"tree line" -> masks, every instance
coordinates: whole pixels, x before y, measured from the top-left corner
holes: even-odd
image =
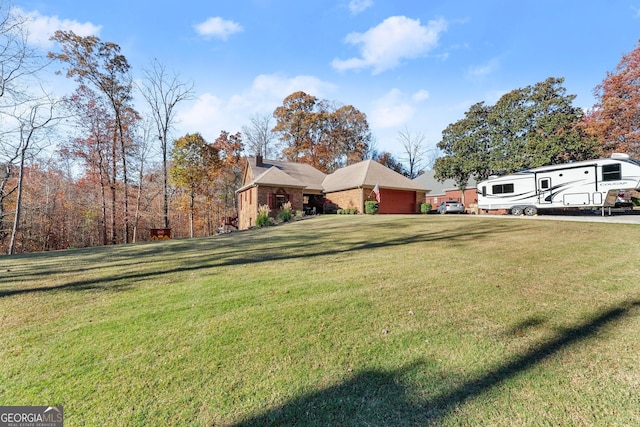
[[[241,185],[241,158],[246,154],[258,154],[296,161],[311,162],[326,173],[371,155],[371,135],[365,114],[350,105],[343,105],[300,92],[288,96],[272,115],[254,116],[241,132],[231,133],[223,130],[214,142],[207,141],[197,132],[173,138],[176,110],[179,104],[194,97],[193,86],[155,59],[142,73],[142,78],[134,82],[130,65],[117,43],[103,41],[94,36],[80,36],[71,31],[56,31],[52,38],[56,47],[45,56],[29,45],[26,18],[0,7],[0,198],[0,252],[15,253],[134,242],[151,238],[151,229],[170,229],[175,237],[214,235],[223,218],[234,215],[236,210],[235,190]],[[77,83],[74,92],[58,99],[47,91],[44,79],[51,69]],[[141,112],[134,103],[136,93],[141,94],[146,104]]]
[[[479,102],[466,111],[464,118],[446,127],[437,146],[443,155],[438,158],[426,147],[424,134],[406,129],[397,134],[403,155],[396,159],[391,153],[378,151],[365,114],[353,106],[319,98],[301,91],[290,94],[271,114],[253,115],[239,133],[222,130],[214,142],[206,141],[199,132],[173,137],[178,104],[194,98],[193,85],[155,59],[135,82],[128,62],[118,45],[93,36],[81,37],[70,31],[57,31],[52,38],[57,47],[45,56],[29,46],[25,19],[2,8],[0,28],[0,253],[16,253],[125,243],[151,239],[151,229],[170,229],[173,237],[206,236],[216,233],[222,219],[236,214],[235,191],[242,182],[242,159],[246,154],[309,163],[327,173],[369,157],[410,178],[415,178],[434,162],[438,179],[453,178],[463,188],[471,175],[479,179],[494,173],[597,156],[620,150],[638,157],[638,49],[624,56],[616,71],[610,73],[596,89],[598,103],[587,113],[572,105],[575,96],[566,94],[562,78],[554,78],[505,94],[494,106]],[[77,84],[74,91],[61,99],[48,92],[42,76],[53,67]],[[143,111],[134,106],[135,93],[141,94],[145,103]]]

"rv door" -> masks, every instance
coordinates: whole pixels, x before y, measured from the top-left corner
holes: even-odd
[[[552,195],[551,178],[539,178],[537,185],[538,203],[543,204],[548,203],[552,203]]]

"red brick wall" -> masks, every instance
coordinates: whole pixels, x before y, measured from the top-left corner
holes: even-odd
[[[326,198],[332,203],[338,206],[339,209],[347,209],[354,208],[358,210],[358,213],[364,213],[363,189],[351,189],[351,190],[329,193],[326,194]]]
[[[237,194],[238,200],[238,205],[239,209],[238,214],[238,227],[240,230],[247,229],[254,225],[257,214],[257,187],[252,187]]]
[[[420,208],[420,204],[424,202],[424,192],[418,191],[419,192],[387,189],[383,188],[379,190],[381,194],[380,213],[418,213]],[[375,200],[375,196],[372,193],[373,187],[360,188],[331,193],[327,193],[326,198],[336,205],[341,209],[356,208],[359,213],[364,213],[364,203],[368,200]],[[411,201],[407,201],[410,196]]]
[[[238,194],[239,200],[239,216],[238,221],[240,230],[244,230],[256,225],[254,224],[257,217],[259,205],[268,205],[268,193],[285,192],[289,197],[289,202],[291,203],[293,211],[303,210],[303,196],[302,189],[298,188],[293,188],[271,187],[261,186],[259,187],[252,187]],[[271,209],[270,216],[275,218],[280,211],[277,209]]]

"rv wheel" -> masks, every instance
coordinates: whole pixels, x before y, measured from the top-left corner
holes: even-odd
[[[528,206],[524,208],[524,214],[528,216],[532,216],[536,215],[537,211],[536,207],[532,206]]]
[[[523,214],[523,210],[522,207],[518,206],[515,206],[511,208],[511,214],[517,216],[521,215]]]

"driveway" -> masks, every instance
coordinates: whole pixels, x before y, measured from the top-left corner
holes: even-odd
[[[583,211],[552,215],[544,214],[533,216],[492,215],[484,214],[478,216],[483,218],[492,217],[528,220],[546,220],[569,221],[597,222],[610,223],[640,224],[640,210],[621,210],[612,209],[610,214],[609,210],[605,209],[605,216],[601,215],[600,211],[596,212],[592,211]]]

